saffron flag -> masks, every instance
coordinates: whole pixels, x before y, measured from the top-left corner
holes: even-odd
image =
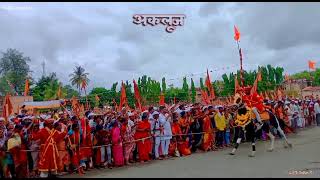
[[[165,104],[165,98],[163,93],[162,92],[159,98],[159,104],[160,106],[164,106]]]
[[[62,95],[61,85],[59,85],[57,95],[58,99],[61,99]]]
[[[98,95],[95,95],[95,99],[98,103],[100,100],[100,99]]]
[[[125,85],[122,81],[121,94],[120,99],[120,103],[118,107],[120,112],[121,108],[122,110],[123,105],[127,105],[128,104],[127,101],[126,92]]]
[[[25,87],[24,96],[28,96],[29,90],[29,82],[28,77],[25,82]]]
[[[83,79],[81,83],[81,90],[84,89],[85,90],[87,86],[87,83],[85,79]]]
[[[13,106],[10,99],[10,94],[7,94],[5,97],[3,105],[3,109],[2,118],[3,116],[6,120],[7,121],[8,121],[8,117],[13,113]]]
[[[176,103],[176,97],[174,97],[173,102],[175,105]]]
[[[285,74],[285,81],[289,81],[289,77],[288,74]]]
[[[142,111],[141,97],[138,86],[135,80],[133,80],[134,86],[134,93],[136,101],[136,107],[139,108],[140,111]]]
[[[252,88],[251,89],[250,94],[252,95],[257,92],[258,84],[258,82],[262,80],[261,74],[260,70],[258,73],[255,81]]]
[[[280,88],[278,88],[277,93],[278,100],[281,100],[283,95],[282,94],[282,90],[281,92]]]
[[[211,83],[210,77],[208,72],[208,68],[207,70],[207,74],[206,81],[205,83],[208,89],[209,93],[209,100],[211,100],[215,99],[215,95],[213,87]]]
[[[206,105],[210,104],[209,96],[208,95],[206,91],[205,90],[201,90],[202,100],[202,102]]]
[[[316,69],[315,66],[316,62],[314,61],[309,60],[308,62],[309,66],[309,69],[315,70]]]
[[[235,32],[234,39],[237,41],[241,40],[240,39],[240,33],[237,27],[234,25],[234,34]]]

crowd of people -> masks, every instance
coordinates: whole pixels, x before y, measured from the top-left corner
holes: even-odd
[[[105,107],[102,113],[96,113],[92,110],[79,115],[74,115],[70,110],[55,110],[38,115],[34,115],[24,109],[18,114],[7,119],[0,117],[0,178],[35,177],[48,177],[72,173],[84,174],[92,168],[113,168],[136,163],[143,163],[153,160],[161,160],[174,157],[187,156],[198,151],[215,151],[232,146],[234,142],[234,123],[235,112],[231,105],[203,105],[199,103],[191,104],[180,104],[169,106],[150,107],[144,111],[134,110],[124,107],[121,111],[117,111],[112,107]],[[277,101],[264,100],[265,106],[276,115],[285,133],[296,133],[299,128],[316,125],[320,126],[320,108],[318,99],[303,100],[295,99],[284,99]],[[267,141],[267,136],[262,132],[259,138]]]

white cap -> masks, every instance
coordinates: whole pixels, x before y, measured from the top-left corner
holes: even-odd
[[[207,108],[209,107],[205,106],[203,108],[202,106],[202,111],[206,109]]]
[[[88,117],[92,116],[96,115],[95,114],[91,112],[91,113],[88,114]]]
[[[154,116],[155,115],[159,115],[159,112],[155,111],[154,111],[152,115]]]
[[[62,111],[59,111],[58,115],[59,113],[59,115],[64,114]]]
[[[128,115],[129,117],[135,115],[133,113],[129,112],[128,111]]]
[[[5,118],[1,117],[0,116],[0,121],[5,121]]]

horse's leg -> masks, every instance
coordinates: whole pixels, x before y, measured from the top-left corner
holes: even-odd
[[[277,130],[280,134],[283,139],[284,139],[285,143],[285,148],[290,147],[291,149],[292,145],[288,140],[284,132],[281,128],[281,127],[278,126]]]
[[[278,119],[275,115],[272,123],[273,125],[277,130],[280,134],[281,138],[283,138],[285,141],[285,148],[290,147],[291,149],[292,145],[288,140],[285,134],[280,125],[280,124]]]
[[[269,136],[271,143],[270,142],[270,147],[267,151],[271,152],[272,151],[274,150],[274,145],[275,137],[271,132],[270,130],[269,133],[267,135]]]
[[[271,119],[270,118],[269,122],[264,122],[262,129],[269,137],[270,141],[270,146],[267,151],[271,152],[272,151],[274,150],[274,143],[275,137],[271,132],[270,123]]]
[[[251,154],[249,154],[249,157],[254,157],[256,152],[255,142],[256,140],[256,133],[254,127],[253,123],[252,125],[251,123],[248,128],[249,136],[251,140],[251,145],[252,147]]]
[[[235,155],[236,150],[238,149],[239,145],[241,142],[241,138],[240,137],[238,138],[237,139],[235,146],[232,151],[232,152],[228,154],[232,155]]]
[[[235,155],[236,150],[238,149],[239,145],[240,144],[242,139],[241,136],[243,133],[243,129],[242,131],[241,127],[236,127],[235,129],[235,133],[236,139],[237,137],[236,143],[232,151],[233,152],[228,153],[231,155]]]

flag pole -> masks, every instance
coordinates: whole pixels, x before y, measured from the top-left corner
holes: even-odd
[[[241,86],[242,88],[244,86],[244,82],[243,71],[243,64],[242,53],[239,43],[238,39],[236,42],[237,42],[238,52],[239,50],[240,64],[240,72]]]

